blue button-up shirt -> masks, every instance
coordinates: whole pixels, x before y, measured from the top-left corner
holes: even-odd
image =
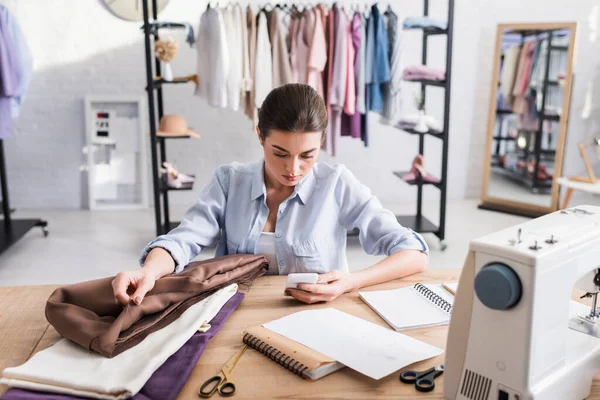
[[[420,235],[398,223],[393,213],[383,208],[379,201],[366,186],[362,185],[348,169],[342,165],[332,166],[325,163],[316,163],[311,171],[296,185],[292,194],[279,205],[275,230],[276,255],[279,274],[287,274],[295,272],[309,272],[324,273],[331,270],[347,270],[346,245],[347,231],[358,227],[360,243],[366,252],[373,255],[390,255],[400,250],[413,249],[428,253],[428,247]],[[186,212],[180,225],[167,234],[158,237],[147,245],[140,260],[141,264],[152,247],[160,247],[168,251],[176,262],[175,272],[180,272],[205,247],[211,247],[218,243],[216,255],[241,254],[255,254],[255,248],[269,214],[266,202],[266,190],[264,182],[264,160],[248,164],[233,163],[216,168],[211,181],[202,191],[196,204]]]

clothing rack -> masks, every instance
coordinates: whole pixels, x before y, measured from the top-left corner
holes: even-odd
[[[514,30],[509,33],[521,35],[521,43],[522,45],[526,36],[534,36],[543,37],[548,39],[548,47],[545,56],[545,63],[544,78],[542,87],[543,93],[541,108],[539,112],[539,123],[538,129],[534,132],[534,148],[532,152],[527,148],[518,152],[518,159],[528,161],[532,155],[535,165],[533,173],[529,176],[527,164],[521,171],[516,171],[492,164],[493,171],[525,185],[531,189],[533,193],[547,193],[551,190],[552,184],[552,179],[543,180],[539,179],[539,168],[542,160],[554,160],[555,150],[551,149],[542,149],[542,141],[543,137],[544,121],[550,121],[557,122],[561,119],[559,115],[546,114],[546,109],[547,90],[550,85],[559,85],[558,81],[549,80],[550,60],[552,51],[568,51],[568,46],[552,46],[552,37],[561,36],[562,30],[536,30],[514,31]],[[496,109],[496,118],[500,118],[499,133],[493,137],[496,142],[494,153],[492,156],[493,163],[501,156],[501,142],[506,141],[513,141],[517,139],[502,135],[502,126],[507,115],[513,115],[512,110]]]
[[[435,35],[446,35],[446,81],[418,80],[409,82],[421,82],[421,97],[424,105],[426,97],[426,86],[432,86],[444,89],[444,104],[443,131],[438,131],[430,128],[427,132],[420,132],[413,129],[398,128],[409,134],[419,135],[419,154],[424,155],[424,144],[426,135],[433,137],[442,141],[442,168],[439,182],[426,182],[419,174],[416,180],[408,183],[417,187],[417,203],[415,215],[397,215],[396,217],[399,223],[420,233],[433,233],[440,239],[440,249],[445,250],[447,246],[445,239],[447,191],[448,146],[449,136],[450,104],[451,82],[453,28],[454,0],[448,0],[447,26],[445,30],[425,28],[423,29],[422,50],[422,64],[427,65],[428,38]],[[440,190],[440,202],[439,223],[438,227],[422,215],[423,185],[432,185]],[[424,0],[424,16],[429,16],[429,0]],[[393,172],[397,176],[401,178],[406,172]]]
[[[0,138],[0,183],[2,199],[2,211],[3,219],[0,220],[0,253],[6,250],[15,243],[33,227],[41,227],[45,238],[48,234],[47,221],[39,219],[12,219],[9,198],[4,152],[4,142]]]

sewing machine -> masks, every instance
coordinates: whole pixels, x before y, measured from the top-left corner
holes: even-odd
[[[447,341],[444,380],[444,394],[450,400],[581,400],[589,395],[593,376],[600,371],[600,332],[599,313],[596,309],[596,298],[600,288],[600,207],[579,206],[550,214],[472,241],[459,282],[452,313]],[[574,286],[588,292],[588,306],[570,301]]]

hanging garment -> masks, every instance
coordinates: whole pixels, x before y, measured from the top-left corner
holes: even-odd
[[[6,7],[0,5],[0,24],[6,28],[13,41],[12,51],[16,52],[17,64],[19,67],[18,73],[19,77],[15,93],[12,97],[12,117],[17,118],[20,114],[20,107],[23,103],[30,84],[33,72],[33,57],[25,37],[18,23]]]
[[[290,64],[286,41],[285,28],[281,19],[281,15],[275,7],[268,15],[268,24],[269,38],[271,42],[272,52],[272,65],[273,87],[278,87],[284,84],[292,82],[292,70]]]
[[[325,51],[325,60],[322,75],[321,73],[322,80],[322,84],[323,90],[322,95],[326,105],[328,104],[328,95],[329,73],[329,32],[329,8],[323,4],[320,4],[315,7],[319,10],[322,19],[322,23],[324,35]]]
[[[365,39],[366,43],[365,54],[365,102],[366,112],[361,117],[361,139],[367,148],[369,141],[369,124],[368,120],[370,107],[370,99],[371,87],[373,76],[375,52],[375,27],[373,14],[371,14],[366,20],[366,24]]]
[[[258,25],[255,68],[255,106],[259,109],[266,97],[273,88],[272,61],[272,52],[268,34],[267,18],[265,12],[261,11],[258,18]]]
[[[500,89],[508,104],[512,106],[513,101],[512,88],[513,88],[517,71],[517,65],[519,60],[521,49],[521,45],[508,48],[505,53],[500,78]]]
[[[341,120],[344,107],[346,103],[346,96],[347,70],[348,62],[347,58],[348,50],[347,42],[348,38],[348,28],[349,22],[345,12],[336,4],[335,4],[332,10],[335,18],[335,36],[333,66],[330,91],[329,92],[331,111],[329,123],[331,127],[331,136],[333,143],[331,155],[335,157],[337,150],[337,141],[341,134]]]
[[[374,41],[374,59],[372,69],[373,75],[371,79],[369,96],[370,98],[369,109],[375,111],[381,111],[383,107],[382,84],[390,80],[390,70],[388,48],[389,50],[388,38],[383,19],[379,11],[377,4],[371,6],[371,18],[373,19]]]
[[[326,98],[326,104],[329,120],[326,131],[326,137],[322,144],[322,148],[331,155],[335,155],[336,145],[331,122],[331,117],[332,113],[331,108],[331,98],[330,93],[332,85],[333,67],[335,40],[335,14],[333,8],[328,14],[327,24],[326,27],[328,54],[328,60],[326,66],[326,82],[324,82],[324,86]]]
[[[307,10],[305,10],[297,20],[296,25],[295,39],[293,39],[292,44],[295,52],[294,59],[294,63],[292,66],[294,83],[306,83],[308,75],[309,40],[312,26],[314,25],[314,14]]]
[[[19,50],[13,37],[11,25],[16,23],[6,7],[0,5],[0,139],[5,139],[12,136],[12,111],[14,98],[19,95],[19,89],[22,84],[22,72],[18,54]]]
[[[223,288],[189,308],[175,321],[167,327],[150,335],[139,345],[111,359],[107,359],[96,353],[91,352],[67,339],[62,339],[50,347],[37,353],[21,366],[4,369],[1,382],[12,387],[63,394],[67,400],[71,396],[105,399],[125,399],[142,391],[139,397],[146,399],[167,400],[174,399],[186,382],[197,362],[190,365],[189,358],[179,352],[192,340],[201,325],[210,321],[210,328],[204,335],[212,335],[221,327],[217,318],[220,312],[230,313],[239,303],[241,294],[237,295],[237,285],[233,284]],[[2,399],[23,399],[21,391],[9,392]],[[189,350],[197,361],[206,343],[198,348]],[[39,393],[32,393],[31,399],[48,398]],[[173,358],[180,358],[181,362],[174,365]],[[174,370],[164,370],[169,363]],[[144,391],[154,396],[144,396]],[[156,379],[163,377],[162,383]]]
[[[355,72],[354,70],[356,50],[354,40],[353,27],[351,21],[347,21],[346,44],[346,77],[345,82],[346,90],[345,94],[344,111],[347,115],[354,115],[356,107],[356,95]],[[343,17],[346,17],[345,12]]]
[[[246,9],[246,24],[248,31],[248,45],[249,61],[250,75],[249,79],[250,87],[248,95],[246,96],[245,107],[245,115],[249,118],[254,121],[256,120],[255,93],[255,75],[256,53],[256,17],[249,5]]]
[[[46,317],[58,333],[86,348],[97,352],[107,357],[113,357],[138,344],[146,338],[150,333],[163,328],[178,318],[187,308],[210,295],[216,290],[233,283],[251,283],[266,271],[267,263],[265,257],[258,255],[231,255],[198,262],[192,262],[181,273],[169,275],[157,280],[154,287],[139,305],[131,303],[124,308],[120,305],[115,304],[113,291],[111,283],[114,277],[101,279],[70,285],[57,289],[50,297],[46,306]]]
[[[201,15],[196,44],[197,54],[197,73],[199,84],[196,94],[206,99],[211,106],[223,108],[227,106],[227,81],[229,74],[229,54],[223,16],[219,9],[209,8]]]
[[[229,54],[229,71],[227,79],[227,96],[228,108],[234,111],[239,110],[241,93],[242,75],[242,64],[243,60],[242,51],[242,36],[241,27],[242,23],[241,16],[241,7],[237,5],[232,7],[228,7],[223,10],[225,21],[227,39],[227,43]]]
[[[393,125],[399,120],[401,114],[402,98],[401,94],[403,77],[402,72],[402,65],[401,61],[402,49],[402,30],[397,26],[398,18],[394,12],[389,7],[385,14],[388,19],[388,35],[391,49],[390,54],[390,81],[385,83],[383,87],[383,108],[380,121],[384,124]]]
[[[251,91],[253,82],[252,82],[250,62],[249,39],[249,31],[247,21],[246,11],[239,6],[236,6],[236,10],[239,14],[239,18],[241,25],[241,34],[242,56],[242,75],[241,88],[240,103],[244,108],[244,112],[246,113],[247,96],[249,96]]]
[[[314,26],[310,43],[308,58],[308,72],[307,83],[311,86],[318,92],[320,96],[324,98],[324,92],[323,75],[327,60],[327,46],[325,36],[325,31],[323,23],[322,7],[314,7],[312,11],[315,16]]]
[[[347,92],[346,103],[348,103],[350,98],[354,106],[354,110],[348,110],[345,106],[342,122],[341,136],[350,136],[354,138],[360,138],[360,113],[357,108],[357,100],[359,57],[359,53],[361,34],[361,18],[360,13],[356,12],[353,16],[351,24],[349,26],[349,32],[348,45],[350,45],[348,59],[352,58],[352,65],[348,67],[352,69],[352,81],[347,87]]]
[[[358,52],[358,64],[356,72],[357,72],[357,110],[362,114],[366,114],[365,90],[366,56],[367,38],[366,40],[367,19],[362,13],[358,12],[357,13],[360,17],[360,44]]]

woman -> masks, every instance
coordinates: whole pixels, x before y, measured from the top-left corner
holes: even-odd
[[[184,216],[180,225],[169,233],[158,237],[145,247],[140,263],[143,268],[119,273],[113,281],[115,301],[125,304],[132,300],[139,305],[146,293],[153,288],[155,280],[168,274],[180,272],[203,248],[218,243],[216,256],[239,253],[264,254],[270,262],[268,274],[286,274],[294,272],[316,272],[320,274],[318,284],[301,284],[298,289],[289,289],[284,293],[306,303],[333,300],[341,294],[422,271],[426,268],[428,247],[420,235],[399,225],[394,215],[383,208],[367,187],[361,184],[346,167],[316,163],[327,126],[327,111],[323,100],[311,86],[302,84],[287,84],[271,91],[260,107],[257,135],[264,152],[264,159],[250,164],[235,163],[218,167],[214,172],[212,180],[202,191],[197,202]],[[387,254],[386,258],[371,267],[352,273],[348,272],[346,256],[346,233],[358,227],[363,249],[370,254]]]

